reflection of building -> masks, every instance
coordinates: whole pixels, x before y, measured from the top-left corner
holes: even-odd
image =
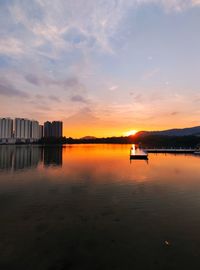
[[[56,166],[62,166],[62,153],[63,149],[62,146],[57,146],[53,147],[54,146],[50,147],[44,147],[44,165],[47,166],[53,165]]]
[[[44,133],[43,128],[44,130],[43,125],[39,125],[39,138],[43,138],[44,137]]]
[[[26,169],[30,168],[37,167],[41,159],[41,148],[39,147],[21,146],[16,146],[15,148],[15,152],[13,166],[14,170]]]
[[[10,146],[6,145],[1,145],[0,148],[0,170],[15,170],[15,171],[28,169],[35,168],[42,162],[46,166],[51,166],[49,165],[58,166],[62,166],[62,146],[46,147],[35,146],[25,145],[27,146],[21,145],[15,145]]]
[[[63,123],[60,121],[53,121],[52,123],[48,121],[44,123],[44,137],[48,138],[49,137],[53,137],[58,138],[62,137]]]
[[[0,169],[16,170],[32,168],[33,167],[37,167],[38,163],[42,161],[41,156],[42,158],[42,148],[38,147],[26,146],[12,146],[2,145],[4,146],[0,146]]]
[[[9,140],[11,140],[13,136],[13,120],[9,118],[0,118],[0,140],[3,142],[9,142]]]
[[[13,166],[14,150],[14,146],[10,146],[4,145],[5,146],[0,146],[0,169],[3,170],[11,170]]]

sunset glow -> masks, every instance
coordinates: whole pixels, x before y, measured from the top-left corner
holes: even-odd
[[[124,136],[129,136],[134,135],[139,131],[135,130],[131,130],[129,131],[124,133]]]

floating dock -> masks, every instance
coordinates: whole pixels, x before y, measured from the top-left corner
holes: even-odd
[[[130,159],[133,160],[148,160],[148,154],[137,154],[133,155],[130,155]]]
[[[141,149],[136,149],[134,145],[133,145],[130,150],[130,159],[133,160],[148,160],[148,153]]]

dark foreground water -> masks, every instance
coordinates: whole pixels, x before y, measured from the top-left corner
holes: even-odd
[[[102,270],[119,269],[200,269],[200,158],[190,155],[150,154],[148,163],[144,161],[132,161],[130,164],[129,155],[130,146],[112,145],[75,145],[66,147],[10,146],[0,146],[0,270],[10,269],[31,270],[98,269]]]

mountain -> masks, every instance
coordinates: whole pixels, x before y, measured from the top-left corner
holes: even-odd
[[[187,128],[179,129],[172,129],[161,131],[141,131],[136,134],[142,136],[155,135],[172,136],[187,136],[191,135],[200,136],[200,126],[196,126],[196,127]]]

